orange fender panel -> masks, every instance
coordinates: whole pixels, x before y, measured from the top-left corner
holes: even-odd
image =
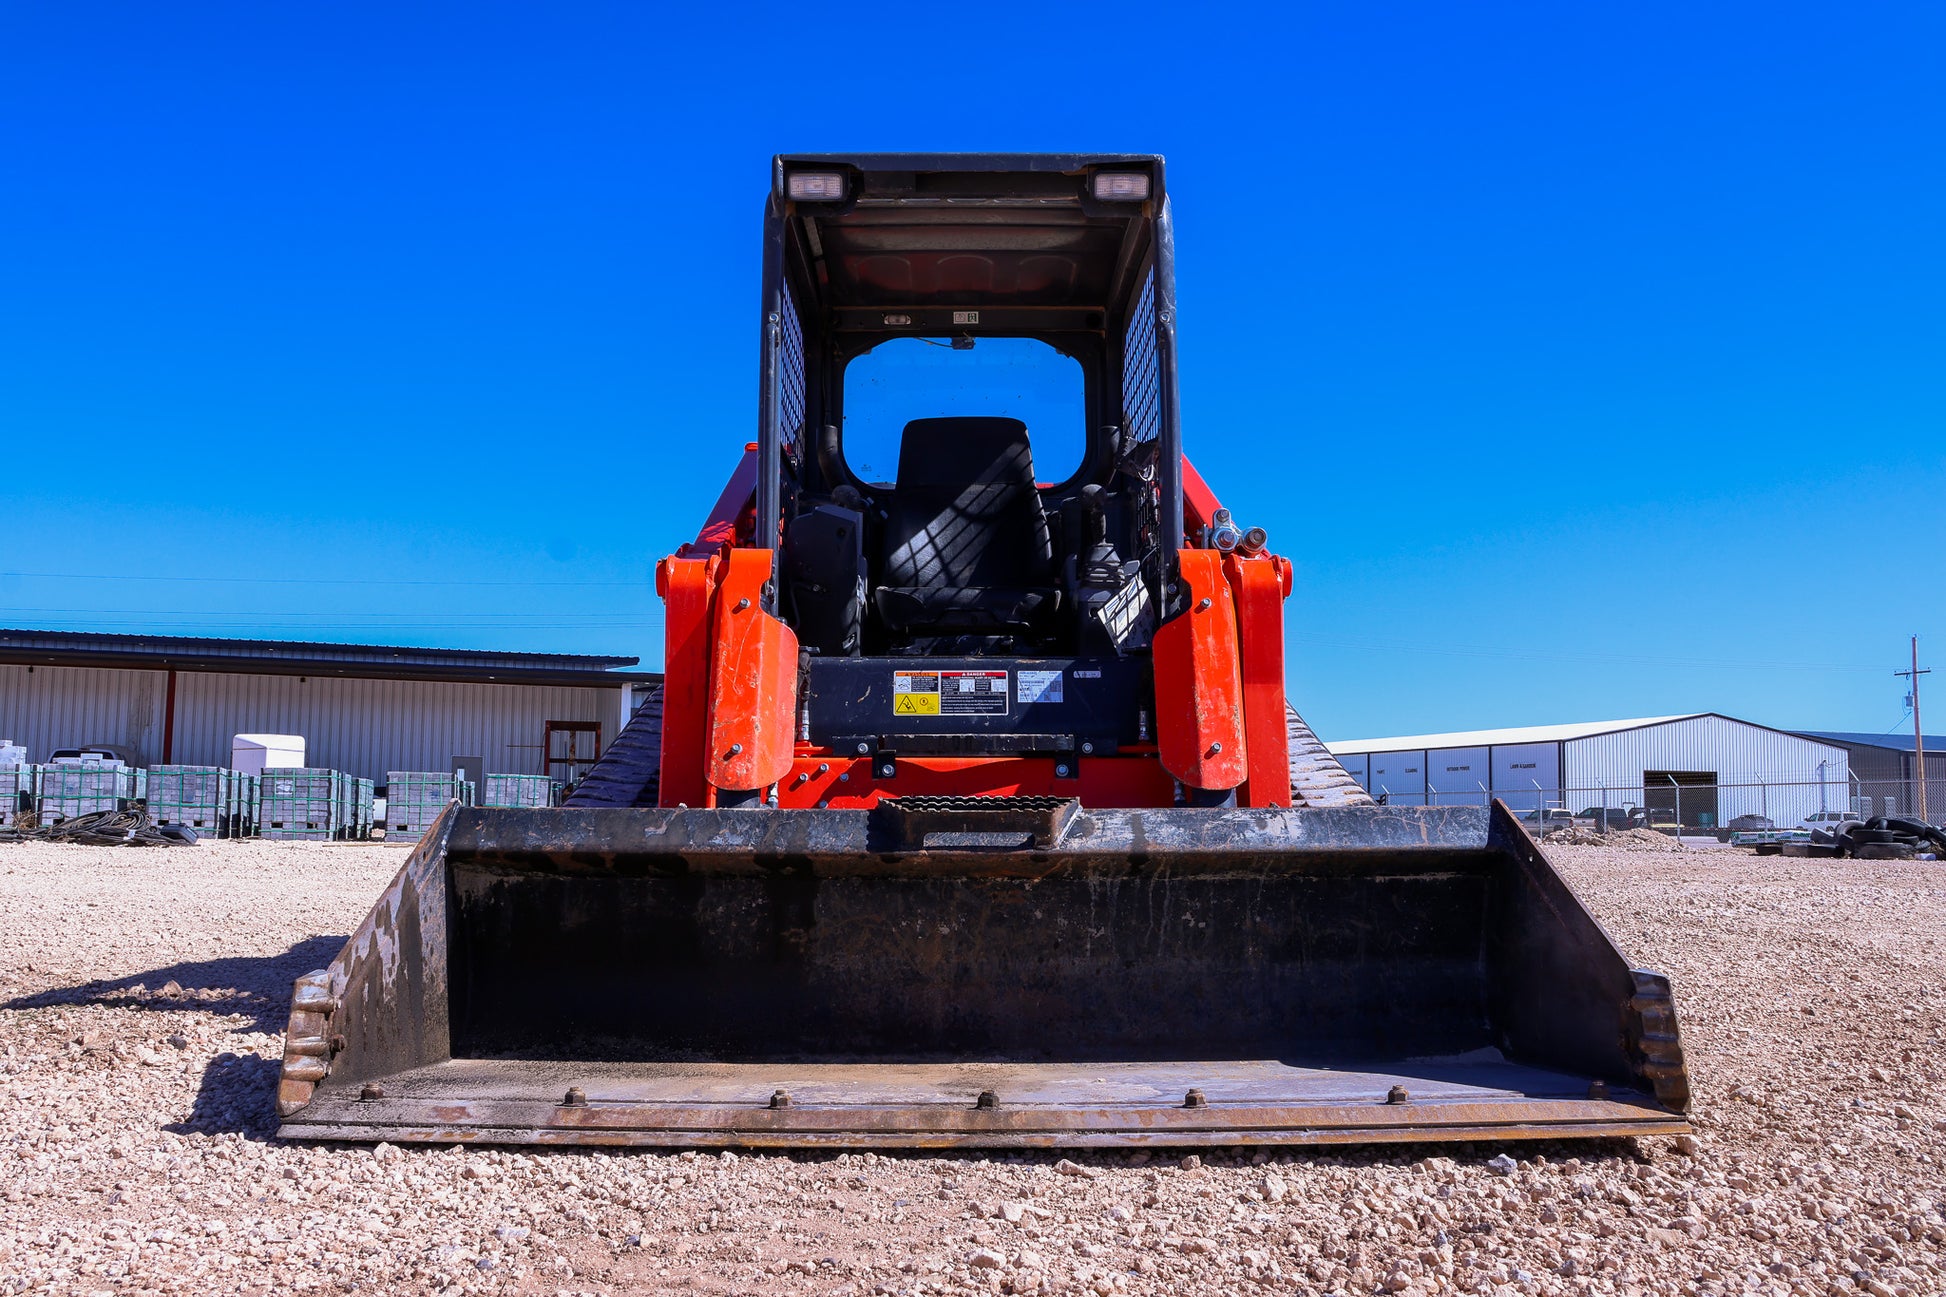
[[[1236,599],[1240,640],[1244,719],[1249,760],[1248,779],[1239,796],[1239,805],[1256,807],[1286,807],[1292,804],[1285,702],[1283,629],[1284,563],[1271,555],[1248,557],[1233,553],[1224,558],[1225,571]]]
[[[788,775],[794,753],[794,724],[799,646],[796,636],[784,623],[763,610],[763,586],[773,578],[773,551],[766,549],[731,549],[716,597],[710,674],[710,740],[704,763],[708,782],[718,789],[753,791],[768,787]]]
[[[1248,778],[1248,766],[1237,616],[1232,591],[1223,569],[1223,555],[1213,550],[1179,550],[1179,574],[1187,599],[1185,610],[1158,628],[1153,640],[1158,750],[1165,770],[1188,786],[1209,790],[1234,789]]]
[[[710,702],[708,685],[711,663],[710,612],[719,560],[710,558],[666,558],[657,568],[657,585],[665,603],[665,669],[658,804],[665,807],[706,805],[708,786],[704,770]]]

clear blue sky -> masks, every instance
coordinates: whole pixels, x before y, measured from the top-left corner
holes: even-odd
[[[1185,427],[1191,455],[1228,504],[1298,564],[1289,614],[1293,695],[1328,738],[1715,709],[1769,723],[1881,731],[1898,724],[1905,636],[1918,631],[1946,669],[1946,10],[1937,5],[1387,6],[843,6],[825,9],[630,5],[10,5],[0,10],[0,560],[0,579],[0,623],[661,655],[652,563],[693,531],[753,428],[759,209],[775,150],[1155,150],[1167,154],[1179,228]]]

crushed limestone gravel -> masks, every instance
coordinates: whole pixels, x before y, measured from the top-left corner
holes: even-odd
[[[1946,875],[1937,863],[1761,859],[1736,849],[1664,855],[1605,846],[1551,849],[1630,958],[1673,976],[1697,1101],[1694,1138],[1287,1153],[1211,1150],[1185,1158],[1079,1152],[1027,1156],[729,1155],[287,1145],[275,1141],[271,1097],[292,978],[327,962],[404,857],[395,847],[216,841],[159,853],[37,844],[0,846],[0,1294],[362,1292],[878,1294],[933,1293],[1503,1293],[1860,1294],[1919,1297],[1946,1291]]]

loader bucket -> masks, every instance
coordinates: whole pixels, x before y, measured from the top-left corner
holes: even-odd
[[[329,969],[299,979],[278,1101],[287,1138],[734,1147],[1137,1146],[1404,1142],[1656,1134],[1686,1131],[1687,1087],[1667,980],[1631,968],[1504,807],[1087,811],[1068,801],[1022,799],[893,801],[875,810],[448,809]]]

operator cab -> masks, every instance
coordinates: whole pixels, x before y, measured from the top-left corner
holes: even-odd
[[[782,157],[772,209],[774,352],[766,352],[783,473],[779,612],[817,656],[1127,654],[1145,652],[1163,581],[1157,494],[1164,407],[1155,322],[1155,220],[1160,200],[1160,158],[1076,159],[1056,173],[1042,159]]]

